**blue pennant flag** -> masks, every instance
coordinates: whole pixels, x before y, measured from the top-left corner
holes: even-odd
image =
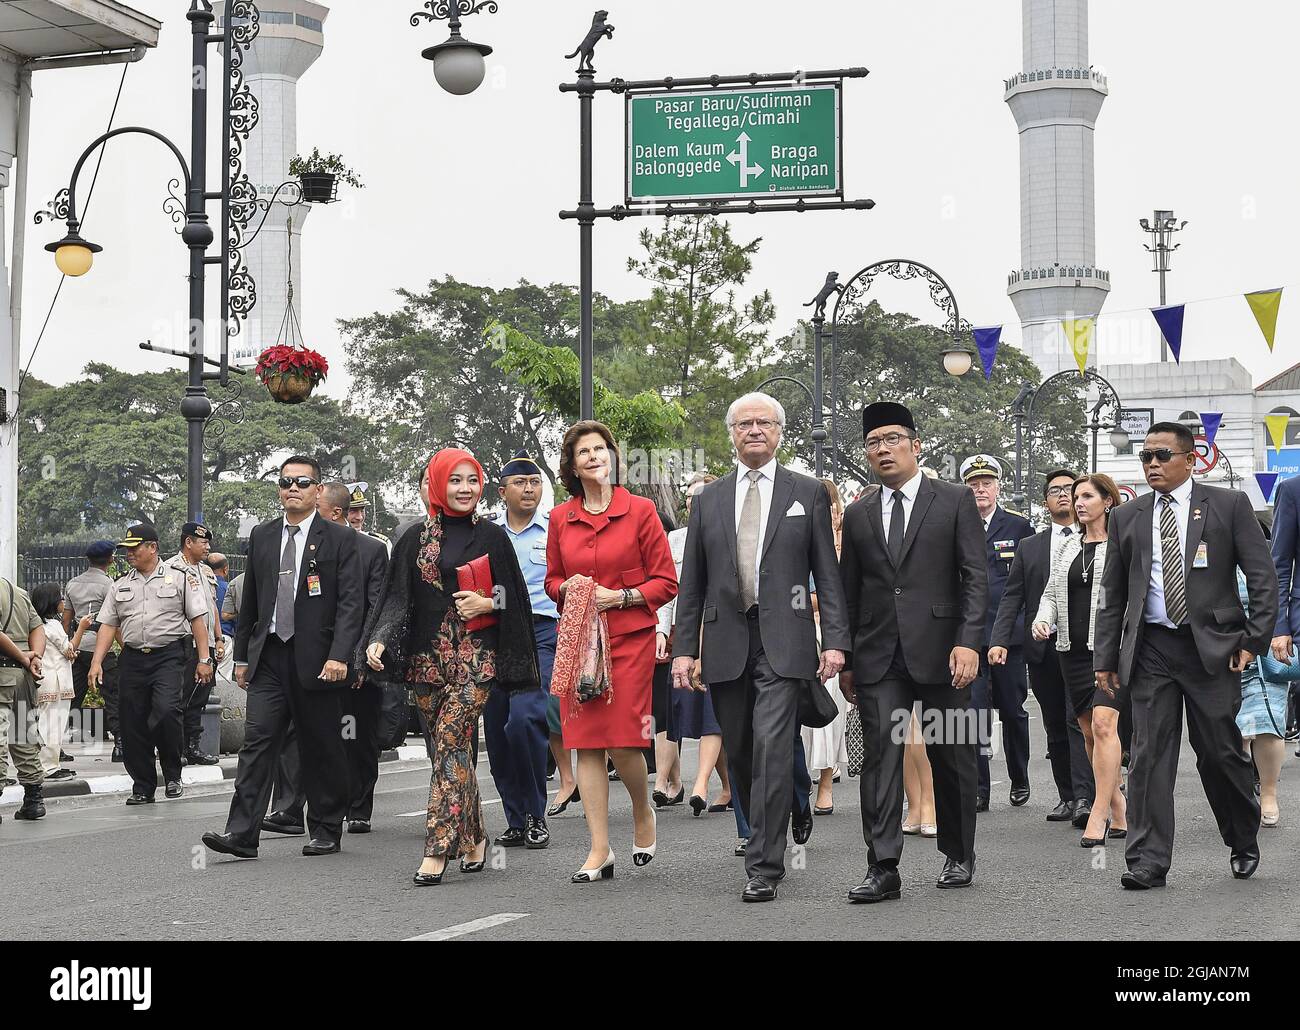
[[[1204,435],[1208,443],[1213,445],[1222,420],[1223,412],[1207,412],[1199,412],[1199,417],[1204,431]]]
[[[1185,304],[1152,308],[1151,312],[1157,323],[1163,336],[1174,356],[1176,363],[1180,362],[1180,356],[1182,340]]]
[[[1254,474],[1262,495],[1266,503],[1271,503],[1273,492],[1279,477],[1279,472],[1255,472]]]
[[[1000,340],[1002,325],[990,327],[972,329],[974,339],[982,364],[986,380],[990,378]]]

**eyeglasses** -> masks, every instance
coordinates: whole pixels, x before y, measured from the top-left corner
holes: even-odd
[[[1046,496],[1051,497],[1056,497],[1069,496],[1073,488],[1072,484],[1069,485],[1049,487],[1046,492]]]
[[[881,437],[875,437],[867,438],[865,442],[865,447],[868,452],[874,452],[884,447],[895,448],[901,441],[912,439],[909,435],[904,433],[894,432],[885,435]]]
[[[761,419],[749,419],[732,423],[732,429],[738,429],[742,432],[747,432],[753,428],[757,427],[765,433],[770,431],[779,424],[774,419],[759,418]]]
[[[1185,455],[1193,452],[1187,451],[1174,451],[1168,448],[1142,449],[1138,454],[1138,458],[1143,465],[1147,465],[1157,460],[1163,464],[1170,462],[1175,455]]]
[[[279,489],[286,490],[296,485],[300,490],[305,490],[312,485],[317,485],[320,481],[308,476],[301,476],[293,477],[281,476],[278,481]]]

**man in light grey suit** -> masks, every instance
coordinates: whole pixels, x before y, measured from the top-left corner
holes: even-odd
[[[850,638],[826,491],[818,480],[783,468],[775,458],[784,431],[785,415],[779,403],[765,394],[749,394],[732,403],[726,419],[737,455],[737,469],[706,487],[694,498],[678,593],[672,678],[677,689],[690,689],[694,660],[699,657],[735,776],[733,783],[754,832],[746,852],[747,885],[741,897],[746,901],[768,901],[776,897],[776,884],[784,875],[784,855],[793,784],[794,747],[801,693],[815,689],[842,669]],[[816,582],[822,634],[820,652],[809,596],[810,572]]]

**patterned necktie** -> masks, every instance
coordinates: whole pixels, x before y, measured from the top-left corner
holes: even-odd
[[[1161,496],[1160,529],[1165,608],[1168,618],[1175,626],[1182,626],[1188,617],[1185,589],[1182,547],[1180,541],[1177,518],[1172,509],[1172,497],[1166,494]]]
[[[295,587],[297,575],[295,537],[299,531],[299,526],[286,524],[287,537],[282,556],[277,584],[275,612],[276,634],[282,641],[288,642],[294,634],[294,613]]]
[[[742,605],[746,610],[756,603],[756,568],[761,507],[761,498],[758,483],[763,473],[757,470],[750,470],[745,474],[750,482],[743,502],[737,536],[737,549]]]
[[[887,546],[890,557],[895,566],[901,562],[905,529],[903,496],[901,491],[894,491],[892,501],[891,517],[887,540]]]

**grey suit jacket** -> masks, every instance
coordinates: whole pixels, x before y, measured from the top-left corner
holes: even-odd
[[[1269,646],[1278,612],[1278,583],[1269,548],[1246,494],[1196,483],[1191,490],[1184,568],[1189,621],[1204,670],[1213,677],[1227,676],[1229,656],[1242,648],[1259,655]],[[1118,673],[1122,685],[1130,683],[1137,649],[1145,626],[1145,610],[1153,554],[1153,512],[1157,495],[1153,491],[1115,509],[1110,516],[1108,551],[1102,578],[1102,595],[1095,626],[1094,669]],[[1239,566],[1246,575],[1250,612],[1242,611],[1235,572]],[[1194,558],[1201,542],[1207,544],[1207,568],[1194,569]]]
[[[820,649],[848,650],[850,639],[826,491],[818,480],[777,466],[760,559],[758,588],[759,624],[766,658],[776,674],[786,679],[815,680],[820,654],[809,594],[810,573],[816,582],[822,636]],[[749,633],[741,600],[737,563],[736,514],[736,469],[703,489],[694,497],[677,598],[674,657],[702,657],[702,679],[709,684],[740,679],[748,661]],[[804,514],[786,514],[797,501]]]
[[[854,639],[852,672],[855,684],[875,684],[885,677],[900,639],[908,671],[918,683],[950,683],[949,654],[957,644],[982,652],[989,596],[985,530],[969,488],[922,477],[907,526],[899,565],[895,567],[886,546],[879,488],[869,488],[844,514],[841,569]]]

